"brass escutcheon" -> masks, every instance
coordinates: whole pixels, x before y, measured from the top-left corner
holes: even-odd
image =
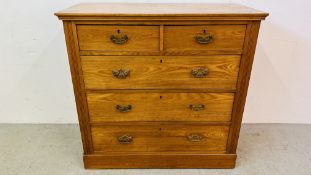
[[[133,137],[130,135],[123,135],[117,138],[119,143],[122,144],[128,144],[132,142],[133,141]]]
[[[193,142],[198,142],[202,140],[203,138],[204,137],[200,134],[189,134],[187,137],[188,141]]]
[[[119,79],[125,79],[129,76],[130,72],[130,70],[119,69],[117,70],[112,70],[112,72],[113,76]]]
[[[115,44],[120,44],[118,45],[125,44],[128,40],[128,36],[126,34],[122,35],[123,34],[119,34],[117,35],[112,35],[110,36],[110,40]]]
[[[198,78],[202,78],[207,76],[208,74],[208,69],[205,67],[197,67],[193,69],[192,68],[191,75],[192,73],[193,77]]]
[[[205,109],[205,105],[201,104],[190,104],[189,107],[191,110],[196,111],[204,110]]]
[[[117,111],[125,113],[126,112],[130,112],[132,108],[132,106],[130,105],[124,106],[120,105],[116,105],[116,109]]]
[[[200,44],[208,44],[212,42],[213,40],[213,36],[210,34],[205,32],[207,31],[205,30],[202,32],[204,33],[198,34],[194,37],[196,42]]]

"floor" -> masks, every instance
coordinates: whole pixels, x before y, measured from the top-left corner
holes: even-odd
[[[311,175],[311,125],[267,124],[248,124],[243,125],[238,148],[238,153],[237,168],[226,170],[212,169],[174,169],[176,170],[160,169],[102,170],[84,170],[82,162],[82,150],[78,125],[19,125],[1,124],[0,129],[0,175],[154,175],[238,175]]]

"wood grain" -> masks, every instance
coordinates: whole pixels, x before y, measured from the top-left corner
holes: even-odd
[[[114,152],[170,152],[191,152],[220,153],[224,153],[226,150],[227,139],[229,130],[229,126],[218,126],[186,125],[158,125],[154,124],[148,125],[130,125],[122,126],[121,122],[119,125],[114,125],[92,126],[92,130],[93,144],[95,152],[111,153]],[[133,137],[133,141],[128,144],[120,144],[117,138],[123,135],[129,135]],[[195,142],[189,141],[187,137],[192,134],[198,134],[202,136],[202,140]]]
[[[119,92],[117,93],[91,93],[87,94],[90,119],[91,122],[112,122],[135,121],[188,121],[186,122],[195,121],[216,122],[227,121],[231,121],[231,114],[234,95],[233,93],[170,93],[166,92],[158,93],[151,92],[139,93],[127,92],[125,93]],[[132,108],[130,112],[120,112],[116,109],[116,105],[126,106],[131,104]],[[204,110],[195,111],[191,110],[189,105],[204,105]]]
[[[197,93],[234,93],[237,91],[235,90],[228,90],[224,91],[223,89],[152,89],[148,90],[142,89],[126,89],[122,90],[118,89],[93,89],[95,90],[90,89],[87,89],[81,93],[148,93],[152,92],[159,93]]]
[[[80,51],[80,55],[83,56],[113,56],[111,55],[120,56],[154,56],[158,55],[175,56],[185,56],[183,55],[192,56],[199,56],[218,55],[238,55],[242,54],[242,50],[190,50],[164,51],[158,52],[160,51],[140,51],[142,52],[136,51],[109,51],[98,50],[94,51]]]
[[[251,70],[260,23],[269,14],[250,8],[234,4],[184,4],[92,3],[78,5],[56,13],[59,18],[63,20],[70,67],[76,102],[83,145],[85,168],[234,168],[236,159],[236,151]],[[193,38],[204,31],[213,35],[213,41],[208,44],[197,44]],[[209,70],[207,76],[203,78],[194,78],[190,71],[199,66]],[[129,76],[124,79],[119,79],[112,75],[112,70],[125,69],[130,71]],[[111,35],[121,36],[126,34],[129,39],[123,44],[116,44],[111,41]],[[134,139],[128,144],[120,144],[117,138],[125,134],[131,135]],[[116,105],[127,105],[132,104],[130,112],[125,113],[117,112]],[[204,110],[190,111],[189,104],[204,105]],[[188,141],[191,135],[196,140]]]
[[[85,84],[87,89],[192,89],[217,88],[225,90],[231,90],[236,88],[236,82],[239,69],[240,57],[239,55],[217,55],[213,56],[199,56],[195,57],[187,56],[164,56],[160,57],[154,56],[139,57],[135,56],[82,56],[82,65]],[[206,67],[209,71],[208,75],[204,78],[194,78],[191,74],[191,70],[197,67]],[[128,78],[124,79],[115,78],[112,74],[112,70],[116,70],[118,69],[123,69],[130,70],[130,74]]]
[[[119,50],[114,51],[96,50],[81,50],[80,53],[81,56],[113,56],[111,55],[118,56],[150,56],[161,55],[161,52],[159,51],[125,51]]]
[[[161,22],[159,21],[167,22],[172,22],[170,21],[177,22],[177,23],[186,21],[190,22],[211,21],[220,21],[224,20],[226,21],[230,20],[235,21],[257,21],[265,19],[265,17],[257,16],[246,16],[244,15],[231,17],[225,16],[198,16],[194,15],[184,16],[174,16],[170,15],[166,16],[141,16],[137,15],[139,16],[104,16],[106,17],[100,16],[83,16],[85,17],[77,16],[59,16],[59,20],[60,19],[64,21],[68,20],[73,21],[84,21],[82,20],[89,21],[101,21],[103,20],[108,21],[112,21],[116,22],[121,21],[135,21],[137,25],[138,24],[142,23],[147,20],[150,21],[154,21]]]
[[[168,52],[171,51],[181,51],[202,50],[206,51],[213,50],[227,50],[232,51],[234,50],[241,51],[243,46],[246,26],[244,25],[204,25],[202,26],[165,26],[164,31],[164,50]],[[213,35],[213,41],[208,44],[200,44],[195,41],[195,36],[203,33],[204,31],[208,34]]]
[[[107,154],[99,155],[93,154],[84,156],[84,164],[85,168],[92,169],[97,169],[101,168],[105,169],[118,168],[235,168],[236,154],[163,154],[157,153],[155,154]]]
[[[82,72],[80,64],[80,58],[78,54],[78,49],[77,44],[74,33],[75,33],[75,26],[72,22],[66,21],[64,21],[63,24],[66,42],[68,55],[68,58],[70,66],[71,75],[73,86],[75,97],[76,105],[78,116],[81,135],[83,145],[84,153],[85,154],[89,154],[93,151],[92,140],[88,123],[89,122],[88,113],[88,108],[86,98],[86,94],[80,92],[84,92],[84,84],[83,80],[80,75]]]
[[[134,26],[112,25],[77,25],[77,31],[79,40],[80,50],[92,50],[113,51],[159,51],[159,26]],[[110,39],[111,35],[118,35],[118,31],[123,35],[128,35],[128,41],[123,44],[117,44],[113,43]]]
[[[201,20],[191,20],[193,21],[187,20],[178,20],[180,21],[172,20],[158,20],[160,21],[154,20],[148,20],[148,17],[143,20],[138,20],[140,21],[134,20],[110,20],[110,17],[106,20],[80,20],[74,22],[78,25],[86,25],[84,24],[93,25],[100,25],[98,24],[105,25],[121,25],[119,24],[126,25],[171,25],[169,26],[176,25],[192,25],[190,26],[199,25],[247,25],[249,21],[247,20],[205,20],[201,18],[203,17],[198,17],[196,18]]]
[[[120,122],[123,126],[130,125],[136,124],[134,125],[138,126],[136,125],[143,125],[141,126],[147,125],[151,125],[155,124],[160,125],[166,125],[175,124],[173,123],[180,125],[197,125],[207,126],[205,125],[212,126],[230,126],[231,124],[231,122],[199,122],[183,121],[173,122],[169,121],[153,122],[145,122],[139,121],[141,122]],[[101,126],[105,125],[107,126],[119,124],[115,122],[90,122],[89,124],[92,126]]]
[[[251,72],[257,41],[260,26],[260,22],[250,22],[247,27],[247,34],[246,43],[241,61],[241,65],[239,75],[237,86],[237,91],[235,95],[235,100],[233,108],[232,119],[233,124],[232,125],[230,129],[230,133],[228,141],[228,147],[227,152],[230,153],[236,153],[237,146],[238,142],[239,134],[241,126],[244,109],[248,88]]]
[[[264,12],[250,8],[245,6],[234,4],[230,4],[200,3],[184,3],[180,4],[176,3],[167,3],[163,4],[157,3],[85,3],[83,4],[79,4],[61,11],[55,13],[59,18],[64,19],[75,19],[72,17],[81,17],[89,19],[88,17],[104,17],[115,16],[119,17],[128,16],[155,17],[164,16],[176,16],[187,17],[191,16],[208,17],[217,17],[220,19],[225,19],[224,17],[232,19],[239,17],[246,17],[260,19],[264,19],[268,14]]]

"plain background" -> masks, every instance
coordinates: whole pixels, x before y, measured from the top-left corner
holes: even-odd
[[[57,11],[81,2],[92,2],[85,0],[29,0],[25,1],[15,0],[0,0],[0,80],[1,84],[0,95],[0,123],[77,123],[77,118],[66,50],[62,24],[53,13]],[[96,2],[156,2],[189,3],[212,2],[239,3],[271,13],[270,15],[262,24],[252,74],[243,121],[249,123],[311,123],[311,78],[311,9],[311,1],[307,0],[224,0],[220,1],[200,0],[161,0],[136,1],[132,0],[122,1],[100,1]]]

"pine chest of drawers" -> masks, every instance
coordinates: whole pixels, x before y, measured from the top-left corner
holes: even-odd
[[[269,14],[242,6],[231,4],[80,4],[55,14],[63,21],[69,59],[84,150],[84,163],[86,168],[233,168],[235,164],[237,143],[256,44],[260,22]]]

